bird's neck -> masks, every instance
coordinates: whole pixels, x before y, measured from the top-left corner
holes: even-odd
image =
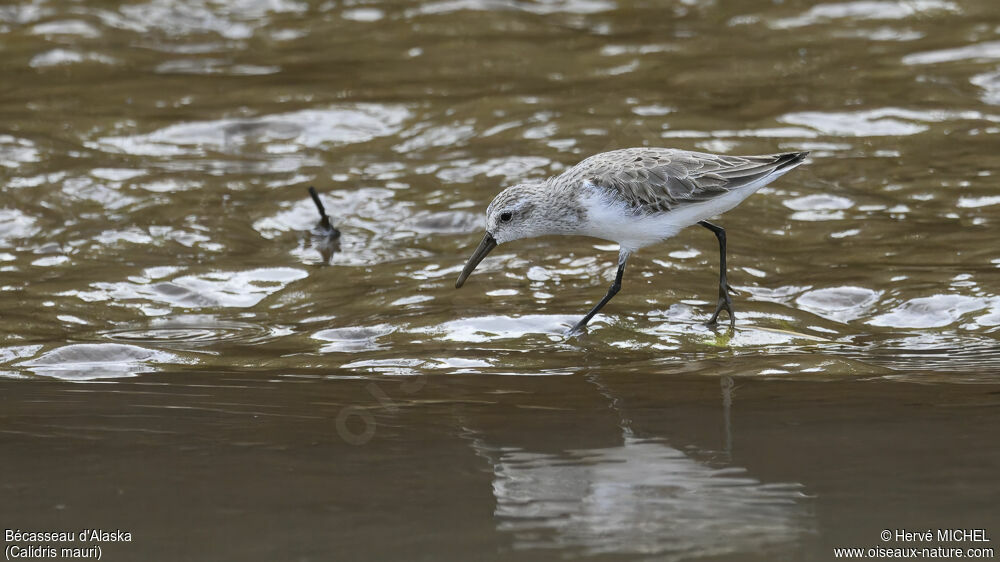
[[[562,234],[569,235],[580,234],[585,227],[588,212],[580,200],[580,195],[577,191],[558,185],[551,185],[544,195],[544,200],[538,202],[537,208],[541,215],[541,222],[548,234]]]

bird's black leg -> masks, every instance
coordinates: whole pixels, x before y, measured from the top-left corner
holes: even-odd
[[[716,310],[707,324],[712,325],[717,324],[719,314],[723,309],[728,313],[730,320],[730,328],[733,328],[735,324],[735,318],[729,293],[731,289],[728,284],[727,277],[726,252],[726,236],[724,228],[705,221],[700,221],[698,224],[712,231],[716,236],[719,242],[720,250],[720,266],[719,289],[719,295]]]
[[[620,290],[623,275],[629,253],[622,251],[619,258],[619,263],[615,279],[609,288],[607,293],[599,303],[566,334],[568,335],[576,334],[581,331],[587,324]]]

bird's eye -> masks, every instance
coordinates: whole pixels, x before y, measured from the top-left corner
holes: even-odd
[[[510,222],[512,219],[512,213],[510,212],[502,212],[499,217],[501,222]]]

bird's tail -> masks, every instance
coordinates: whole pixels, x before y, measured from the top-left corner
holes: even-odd
[[[774,165],[773,171],[786,171],[802,163],[810,153],[810,151],[802,151],[798,152],[791,152],[777,155],[777,159]]]

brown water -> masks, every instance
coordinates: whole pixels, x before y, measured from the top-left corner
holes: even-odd
[[[130,544],[103,543],[105,560],[535,560],[581,556],[600,559],[827,560],[835,547],[919,546],[878,538],[883,529],[983,528],[993,543],[933,545],[1000,547],[1000,327],[1000,188],[1000,12],[994,0],[650,2],[599,0],[448,0],[420,3],[171,0],[76,2],[21,0],[0,6],[0,480],[0,521],[5,529],[49,531],[97,528],[132,532]],[[458,292],[453,281],[481,235],[484,207],[498,190],[519,180],[549,176],[595,152],[640,144],[739,154],[811,149],[810,160],[717,221],[728,229],[737,329],[731,334],[703,326],[714,308],[718,248],[710,232],[695,228],[633,257],[621,292],[580,339],[562,333],[605,293],[616,259],[615,245],[582,238],[535,239],[502,246]],[[340,250],[325,264],[309,231],[319,218],[305,191],[315,184],[343,235]]]

